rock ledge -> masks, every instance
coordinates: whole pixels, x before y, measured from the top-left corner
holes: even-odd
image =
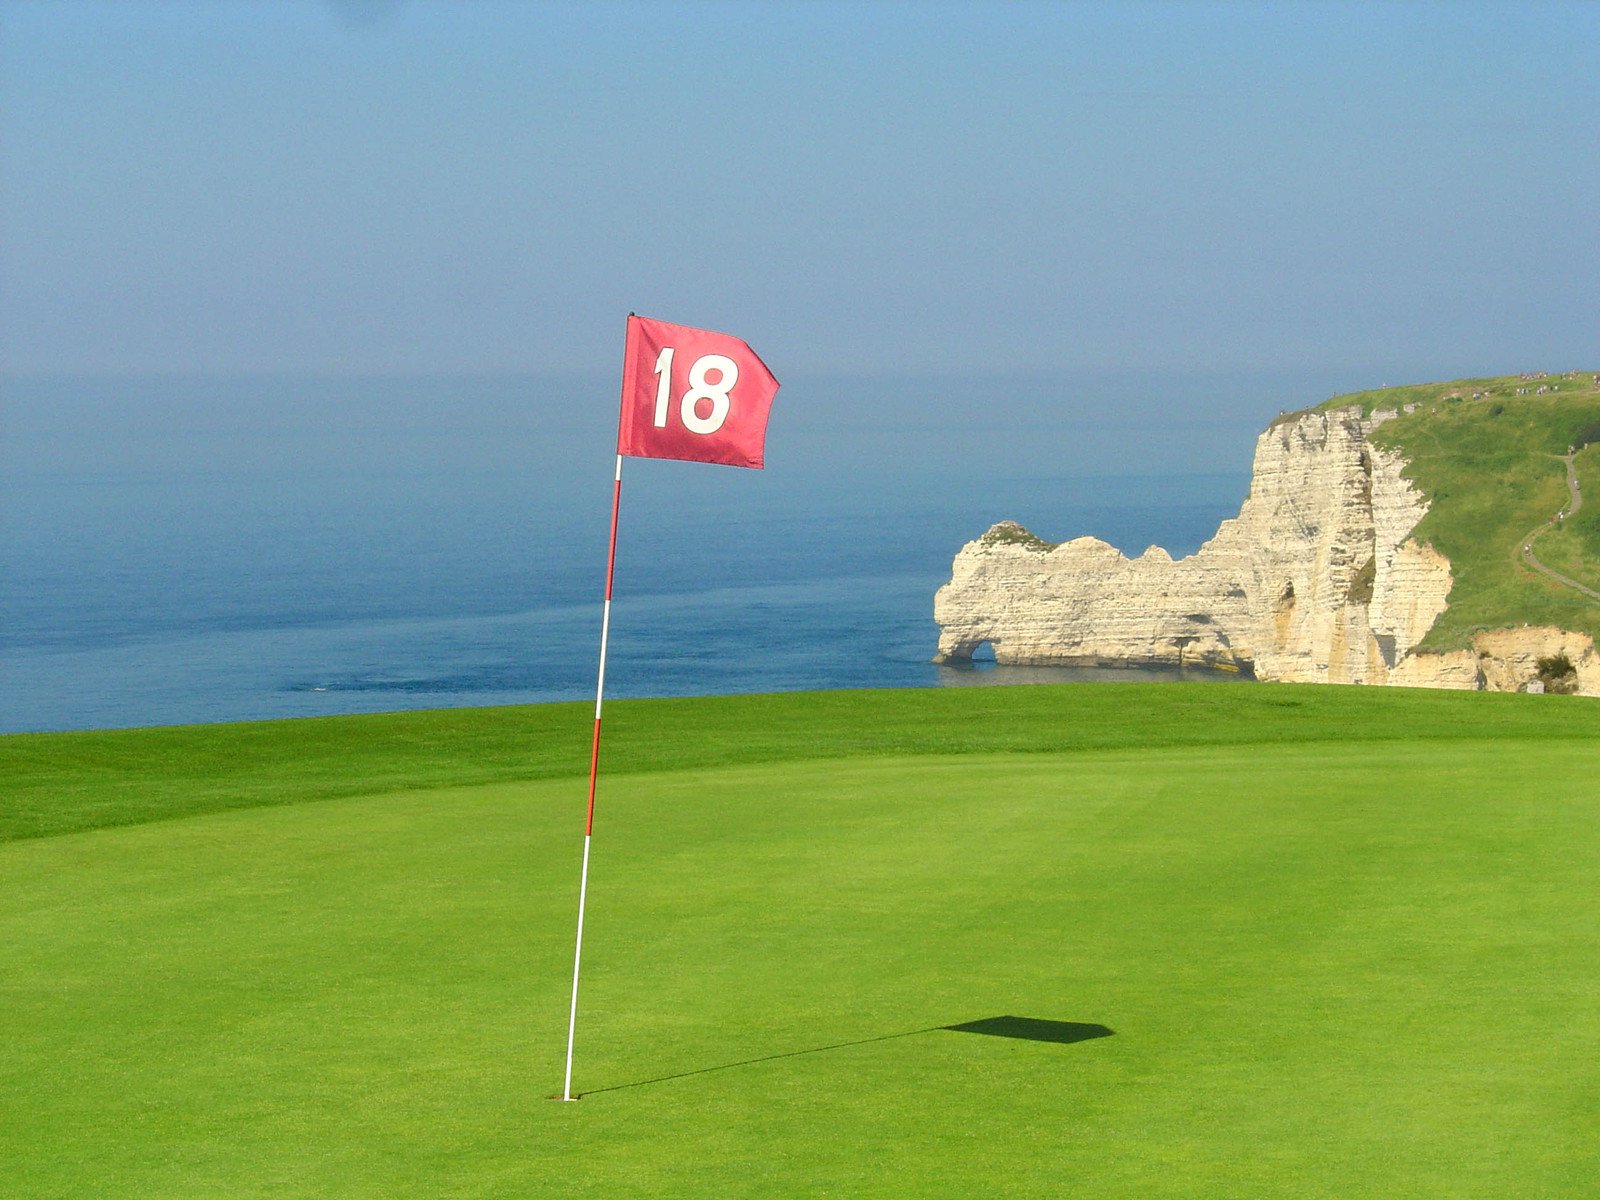
[[[941,629],[936,662],[966,661],[983,641],[992,644],[997,662],[1015,664],[1148,665],[1190,664],[1253,672],[1262,680],[1521,690],[1537,676],[1537,658],[1565,654],[1575,669],[1574,690],[1600,695],[1600,658],[1590,637],[1553,629],[1500,629],[1477,635],[1473,649],[1438,655],[1414,650],[1446,606],[1451,584],[1450,564],[1440,553],[1410,536],[1428,506],[1402,473],[1405,461],[1369,441],[1370,432],[1394,413],[1349,408],[1304,413],[1275,423],[1257,441],[1250,492],[1241,509],[1196,554],[1177,560],[1156,546],[1131,559],[1102,540],[1084,536],[1055,546],[1011,521],[998,523],[955,555],[951,579],[935,596],[934,615]]]

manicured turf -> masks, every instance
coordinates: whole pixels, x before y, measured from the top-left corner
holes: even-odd
[[[1164,688],[1133,684],[1083,690],[1054,688],[844,691],[607,703],[604,768],[607,774],[817,758],[996,752],[1028,753],[1143,747],[1381,739],[1587,736],[1596,718],[1584,705],[1531,706],[1509,696],[1433,692],[1420,704],[1406,690],[1280,686]],[[204,812],[465,784],[586,776],[594,707],[578,703],[476,710],[462,709],[289,721],[76,733],[0,736],[0,841],[194,815]]]
[[[586,750],[568,707],[0,741],[27,793],[31,836],[0,846],[0,1192],[9,1197],[802,1197],[1590,1196],[1600,1167],[1600,771],[1600,703],[1580,699],[1321,688],[1129,686],[752,697],[621,706],[596,835],[575,1105],[544,1100],[560,1086]],[[517,780],[514,749],[535,729],[550,731]],[[44,836],[53,794],[71,825],[107,827]],[[113,783],[131,811],[91,798]],[[576,770],[557,761],[567,740],[578,744]],[[186,787],[207,797],[181,816]]]

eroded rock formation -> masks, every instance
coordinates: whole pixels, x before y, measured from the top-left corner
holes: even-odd
[[[1157,546],[1131,559],[1103,541],[1087,536],[1052,547],[1012,522],[1001,522],[957,553],[950,582],[936,593],[934,615],[941,628],[936,662],[962,661],[988,641],[999,663],[1116,665],[1193,664],[1252,669],[1259,679],[1517,690],[1535,676],[1535,661],[1558,642],[1576,669],[1579,691],[1600,693],[1600,662],[1588,637],[1551,630],[1507,630],[1481,635],[1473,650],[1441,655],[1416,652],[1415,648],[1444,609],[1451,586],[1450,564],[1440,553],[1410,537],[1428,506],[1402,474],[1403,459],[1372,444],[1368,435],[1394,412],[1362,413],[1354,407],[1299,414],[1274,424],[1257,439],[1250,493],[1240,510],[1195,554],[1177,561]]]

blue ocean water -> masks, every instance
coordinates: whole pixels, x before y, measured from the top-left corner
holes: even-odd
[[[613,460],[614,382],[571,378],[54,378],[6,382],[0,557],[0,731],[102,728],[591,698],[594,692]],[[1097,672],[933,667],[932,597],[958,548],[1000,518],[1016,518],[1052,541],[1091,532],[1133,553],[1154,542],[1178,554],[1193,551],[1244,498],[1256,410],[1272,404],[1269,380],[1227,421],[1212,415],[1152,438],[1143,402],[1172,381],[1081,380],[1076,392],[1054,381],[803,381],[786,385],[771,423],[767,471],[627,460],[606,695],[657,696],[840,687],[925,686],[1097,677]],[[1005,419],[957,421],[987,407]]]

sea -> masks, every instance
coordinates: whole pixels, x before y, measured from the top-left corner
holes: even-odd
[[[595,695],[614,459],[615,380],[574,375],[262,376],[47,376],[8,378],[0,386],[0,732],[117,728],[590,699]],[[960,546],[1007,517],[1054,541],[1091,533],[1132,554],[1158,543],[1177,556],[1194,551],[1245,498],[1254,434],[1286,403],[1309,403],[1321,381],[1104,372],[1096,375],[815,377],[786,381],[771,418],[766,471],[625,459],[606,687],[608,698],[837,688],[943,687],[1152,677],[1119,670],[934,665],[933,597]]]

